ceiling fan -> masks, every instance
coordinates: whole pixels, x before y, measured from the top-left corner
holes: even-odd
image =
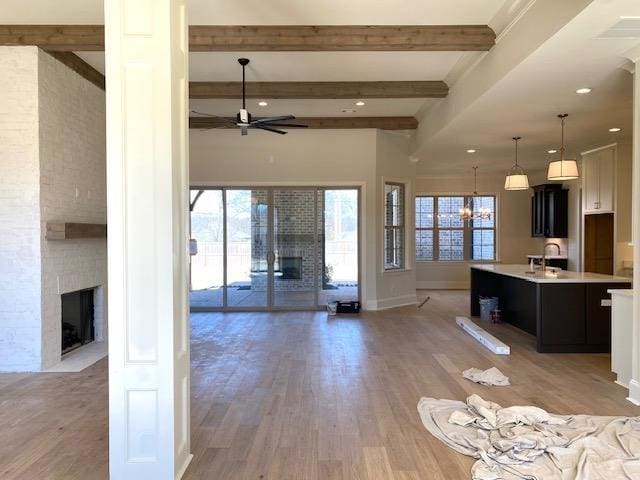
[[[251,60],[245,58],[239,58],[238,61],[242,68],[242,107],[236,117],[235,122],[231,121],[228,126],[234,125],[240,128],[242,137],[247,135],[250,128],[263,130],[283,135],[287,132],[279,128],[308,128],[308,126],[299,124],[273,123],[296,119],[296,117],[292,115],[275,116],[271,117],[261,118],[253,121],[251,113],[246,109],[246,92],[245,69]],[[194,111],[192,112],[201,115],[211,116],[216,117],[213,115]]]

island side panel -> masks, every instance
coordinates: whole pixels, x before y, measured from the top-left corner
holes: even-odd
[[[490,272],[474,268],[470,268],[471,283],[470,304],[470,315],[476,317],[480,315],[479,297],[489,297],[494,296],[501,297],[502,283],[503,276]]]
[[[530,334],[536,336],[537,334],[537,284],[529,281],[508,276],[504,276],[502,290],[500,297],[500,305],[502,320],[509,323]]]
[[[544,283],[539,285],[538,322],[538,329],[537,348],[538,352],[552,353],[573,352],[587,352],[586,337],[586,291],[585,284],[575,283],[560,284],[556,283]]]

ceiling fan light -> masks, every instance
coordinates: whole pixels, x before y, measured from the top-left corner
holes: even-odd
[[[523,173],[510,173],[506,176],[504,188],[509,191],[525,190],[529,189],[529,185],[528,176]]]
[[[550,162],[548,166],[547,179],[553,181],[571,180],[579,178],[578,166],[576,159],[563,159]]]

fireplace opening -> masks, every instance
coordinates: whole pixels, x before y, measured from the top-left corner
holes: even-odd
[[[61,295],[62,307],[62,319],[61,323],[62,333],[62,355],[91,342],[95,340],[94,321],[94,289],[87,289],[68,293]]]
[[[302,257],[280,257],[281,274],[282,273],[281,279],[286,280],[298,280],[302,278]]]

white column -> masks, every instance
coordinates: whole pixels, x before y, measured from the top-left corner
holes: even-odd
[[[632,70],[634,77],[633,122],[633,176],[632,199],[632,237],[634,248],[633,286],[634,290],[633,301],[632,368],[632,377],[629,383],[629,395],[628,400],[640,406],[640,202],[640,72],[640,46],[627,53],[628,58],[635,64]]]
[[[109,436],[110,478],[120,480],[138,479],[171,480],[181,478],[191,458],[189,436],[189,343],[187,272],[188,141],[187,130],[188,40],[185,0],[105,0],[105,20],[107,104],[107,151],[109,318]]]

